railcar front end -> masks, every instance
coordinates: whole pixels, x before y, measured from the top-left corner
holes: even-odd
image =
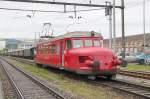
[[[100,76],[105,76],[110,78],[115,75],[116,75],[117,71],[117,66],[121,63],[117,57],[115,55],[110,49],[104,48],[102,47],[102,43],[100,39],[94,38],[84,38],[76,39],[78,38],[74,38],[69,42],[72,42],[71,48],[66,51],[65,54],[65,64],[66,68],[67,66],[75,70],[76,73],[81,74],[89,75]]]

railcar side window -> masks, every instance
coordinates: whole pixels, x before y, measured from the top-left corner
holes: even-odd
[[[56,53],[56,45],[51,45],[51,52],[52,54]]]
[[[56,49],[56,54],[59,55],[60,53],[60,46],[61,45],[57,44]]]
[[[98,47],[102,46],[101,45],[99,40],[94,40],[94,46]]]
[[[71,40],[67,40],[66,43],[67,49],[71,49]]]
[[[83,40],[73,40],[73,47],[76,48],[83,47]]]
[[[86,47],[91,46],[94,44],[92,44],[92,40],[85,40],[85,46],[88,46]]]

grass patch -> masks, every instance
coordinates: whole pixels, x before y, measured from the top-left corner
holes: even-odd
[[[138,65],[134,64],[130,64],[125,68],[123,69],[127,70],[138,71],[150,71],[150,66],[146,65]]]
[[[0,65],[0,81],[2,81],[2,67]]]
[[[58,88],[64,91],[74,94],[74,95],[82,97],[84,99],[123,99],[123,96],[120,95],[115,92],[113,92],[109,89],[98,86],[94,86],[88,83],[83,81],[79,81],[66,77],[64,74],[60,73],[61,74],[57,73],[51,72],[47,69],[39,68],[39,67],[26,64],[13,60],[7,59],[8,61],[17,66],[22,68],[27,71],[33,74],[34,75],[41,77],[44,79],[45,79],[50,82],[55,84]]]
[[[0,82],[2,79],[1,70],[0,73]],[[1,68],[0,67],[0,69],[1,69]]]

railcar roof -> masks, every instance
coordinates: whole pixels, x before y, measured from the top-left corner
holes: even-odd
[[[54,38],[49,39],[51,40],[42,41],[39,43],[45,43],[50,41],[61,40],[59,39],[69,38],[82,37],[91,37],[91,32],[87,31],[77,31],[73,32],[69,32],[63,35],[57,36]],[[96,32],[94,32],[94,36],[92,37],[102,37],[102,35],[100,33]]]

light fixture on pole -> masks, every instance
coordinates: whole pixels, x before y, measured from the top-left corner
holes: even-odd
[[[109,41],[109,48],[112,49],[112,8],[109,6],[111,6],[111,2],[106,1],[105,15],[106,16],[110,17],[108,18],[109,22],[109,38],[110,36]]]

